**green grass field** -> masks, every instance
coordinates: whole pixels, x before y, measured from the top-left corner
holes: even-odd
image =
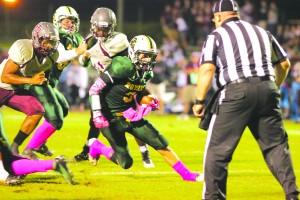
[[[142,164],[140,154],[132,136],[128,135],[129,147],[135,163],[131,169],[125,170],[101,157],[98,166],[92,166],[87,162],[76,163],[72,161],[74,155],[79,152],[87,135],[88,128],[89,112],[72,112],[65,120],[64,128],[55,134],[47,143],[56,155],[65,155],[70,161],[69,165],[78,183],[77,185],[68,185],[60,175],[54,172],[38,173],[26,176],[24,185],[12,187],[0,185],[0,199],[88,199],[113,200],[200,200],[202,191],[202,183],[195,183],[183,182],[162,159],[157,152],[151,149],[151,156],[156,166],[152,169],[145,169]],[[229,173],[227,195],[229,200],[279,200],[284,199],[283,191],[266,167],[258,147],[248,130],[243,136],[229,167]],[[167,137],[171,147],[175,150],[180,158],[192,169],[196,171],[202,171],[203,152],[206,138],[206,133],[197,128],[198,119],[190,119],[185,121],[177,120],[176,115],[160,116],[152,115],[147,118]],[[297,182],[300,186],[300,130],[299,125],[287,120],[285,124],[289,134],[289,140],[295,171],[298,178]],[[11,142],[17,132],[24,116],[5,107],[2,112],[6,132]],[[102,135],[100,139],[104,140]]]

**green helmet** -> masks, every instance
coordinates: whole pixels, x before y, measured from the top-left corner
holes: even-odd
[[[139,69],[146,71],[152,70],[153,65],[155,64],[157,53],[157,49],[155,41],[149,36],[145,35],[138,35],[131,39],[129,48],[128,49],[128,55],[131,60],[136,66]],[[143,54],[145,58],[140,59],[140,54]]]
[[[73,34],[79,31],[79,29],[80,21],[79,16],[75,9],[69,6],[59,6],[61,7],[57,8],[53,16],[53,22],[54,26],[58,29],[60,33],[69,34]],[[73,19],[74,23],[72,27],[65,28],[63,26],[62,28],[61,21],[66,18]]]

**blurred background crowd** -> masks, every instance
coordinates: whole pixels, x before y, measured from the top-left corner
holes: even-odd
[[[118,13],[118,21],[120,21],[121,31],[127,34],[129,38],[134,35],[144,33],[152,35],[159,44],[159,54],[157,58],[157,63],[154,69],[154,78],[148,83],[148,89],[160,99],[161,107],[157,114],[174,113],[179,113],[178,118],[182,120],[186,120],[190,117],[197,77],[198,64],[200,56],[202,43],[207,35],[214,29],[212,22],[212,9],[213,1],[209,0],[175,0],[161,1],[155,0],[147,2],[142,0],[134,6],[125,4],[124,8],[125,16],[123,20],[122,15],[118,10],[120,1],[134,4],[134,0],[103,1],[101,5],[95,1],[90,1],[96,4],[92,6],[90,13],[97,7],[104,6],[110,7]],[[290,119],[296,122],[300,122],[300,15],[295,14],[300,2],[288,0],[284,2],[277,0],[245,0],[237,2],[240,4],[240,15],[242,19],[258,25],[265,28],[275,35],[278,40],[287,52],[292,63],[292,68],[286,81],[281,88],[281,107],[285,118]],[[96,71],[82,67],[76,61],[64,70],[60,83],[60,87],[66,96],[73,109],[83,110],[88,108],[87,90],[97,75]],[[69,5],[78,10],[80,15],[83,8],[77,3],[73,1],[62,1],[58,4],[48,1],[47,8],[48,15],[42,20],[46,20],[50,18],[52,10],[61,5]],[[10,38],[4,42],[0,39],[0,62],[7,56],[7,48],[11,45],[7,41],[19,39],[19,35],[15,34],[16,38]],[[83,13],[81,20],[81,29],[84,33],[88,33],[89,19],[88,14]],[[5,23],[17,13],[3,8]],[[136,16],[127,15],[125,14],[135,9]],[[0,34],[0,38],[6,38],[12,34],[8,34],[6,29],[6,35]],[[15,32],[14,27],[9,27],[11,32]],[[148,17],[149,13],[153,12],[153,17]],[[18,26],[18,30],[23,29]],[[27,37],[25,32],[23,37]],[[33,0],[27,2],[33,2]]]

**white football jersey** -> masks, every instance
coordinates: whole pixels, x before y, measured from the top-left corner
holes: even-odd
[[[2,76],[3,69],[7,61],[9,58],[10,59],[14,62],[19,65],[21,74],[26,77],[32,77],[33,75],[42,71],[46,71],[50,69],[56,61],[57,60],[59,55],[57,51],[56,51],[49,56],[45,57],[40,61],[38,59],[34,52],[32,44],[32,40],[26,39],[22,39],[15,41],[8,51],[8,58],[1,63],[0,68],[0,76]],[[0,87],[3,88],[8,89],[12,89],[12,86],[8,84],[2,83],[0,78]]]
[[[111,63],[112,57],[123,51],[129,47],[129,42],[126,35],[122,33],[118,32],[114,32],[107,40],[103,41],[98,40],[96,44],[88,50],[86,51],[91,55],[90,59],[92,64],[97,70],[101,72],[105,70],[107,66]],[[81,60],[83,59],[78,59]]]

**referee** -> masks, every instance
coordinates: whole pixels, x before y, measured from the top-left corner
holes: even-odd
[[[297,189],[294,172],[288,146],[287,135],[283,126],[283,122],[279,106],[279,87],[286,77],[290,67],[290,63],[286,53],[271,34],[260,27],[252,25],[245,21],[239,19],[238,6],[234,0],[219,0],[214,5],[213,10],[216,29],[207,37],[203,47],[197,86],[197,98],[192,109],[196,117],[204,118],[204,102],[215,73],[219,85],[222,89],[217,99],[217,105],[209,125],[204,157],[204,171],[205,181],[202,199],[226,199],[227,167],[246,127],[248,127],[257,141],[267,164],[272,173],[284,189],[286,200],[297,200],[299,193]]]

